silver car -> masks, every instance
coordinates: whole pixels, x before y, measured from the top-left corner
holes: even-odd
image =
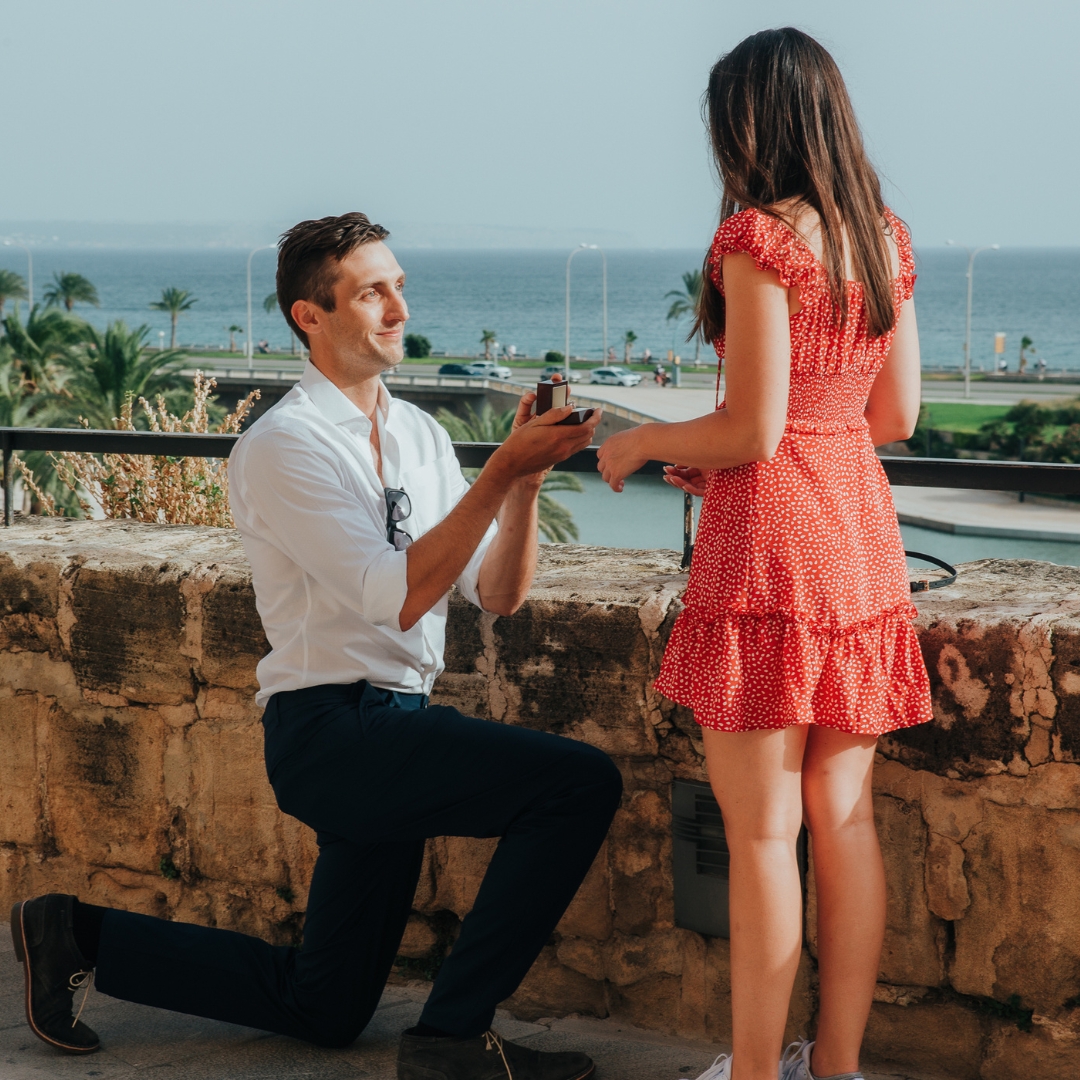
[[[642,375],[621,366],[610,366],[593,369],[590,374],[589,383],[598,384],[629,386],[635,386],[642,382]]]
[[[571,369],[568,374],[563,365],[552,364],[544,367],[541,372],[541,378],[545,380],[550,379],[554,374],[558,374],[572,383],[580,382],[582,379],[582,372]]]

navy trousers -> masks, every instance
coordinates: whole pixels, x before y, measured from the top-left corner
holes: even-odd
[[[481,1034],[490,1024],[497,1004],[513,993],[553,931],[596,856],[621,797],[621,775],[603,751],[551,734],[470,718],[417,696],[397,694],[361,683],[312,687],[273,696],[264,715],[267,770],[280,808],[316,830],[319,853],[311,885],[301,948],[275,946],[242,934],[111,910],[104,917],[96,975],[98,989],[118,998],[285,1034],[326,1046],[348,1046],[366,1026],[378,1003],[401,940],[418,880],[425,838],[443,835],[500,838],[475,903],[434,983],[421,1020],[461,1037]]]

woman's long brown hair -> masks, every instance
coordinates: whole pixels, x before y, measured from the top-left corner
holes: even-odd
[[[775,207],[786,200],[795,200],[815,209],[820,220],[824,264],[841,325],[847,318],[845,242],[848,246],[854,278],[863,284],[868,331],[878,337],[892,329],[896,316],[879,178],[868,159],[843,78],[830,54],[812,37],[792,27],[754,33],[717,61],[711,72],[703,108],[722,185],[721,221],[751,206],[791,224]],[[724,297],[713,282],[707,255],[696,321],[691,333],[712,341],[724,332],[725,316]]]

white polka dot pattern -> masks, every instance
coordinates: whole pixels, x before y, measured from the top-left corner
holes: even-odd
[[[900,533],[888,483],[873,448],[863,413],[871,385],[891,345],[893,333],[872,339],[867,332],[861,283],[848,282],[848,321],[839,329],[825,269],[809,247],[782,222],[751,208],[727,219],[718,229],[710,255],[713,279],[721,290],[720,264],[723,253],[748,252],[759,267],[776,270],[787,287],[799,286],[802,310],[791,317],[791,376],[786,431],[772,460],[713,472],[705,495],[684,610],[674,628],[656,685],[662,694],[693,709],[698,724],[733,732],[812,723],[860,734],[877,735],[931,719],[928,677],[911,621],[914,614]],[[910,241],[901,222],[885,211],[900,252],[900,273],[894,283],[897,305],[911,297],[915,278]],[[725,341],[714,343],[722,363]]]

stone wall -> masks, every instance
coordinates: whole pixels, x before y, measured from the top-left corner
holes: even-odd
[[[277,810],[263,770],[258,710],[253,705],[254,667],[265,647],[238,538],[228,531],[114,522],[28,521],[0,533],[0,901],[53,889],[71,891],[90,901],[292,941],[298,936],[315,849],[309,831]],[[1054,1080],[1075,1075],[1080,1057],[1080,571],[1035,562],[983,562],[965,567],[957,586],[918,598],[920,634],[934,686],[936,722],[883,741],[876,778],[877,808],[889,879],[889,929],[866,1047],[867,1060],[955,1078]],[[476,715],[555,731],[599,745],[616,759],[627,783],[623,807],[584,887],[511,1005],[523,1017],[577,1013],[614,1016],[666,1032],[723,1039],[729,1035],[728,943],[674,927],[670,883],[670,783],[673,778],[704,779],[697,728],[687,713],[654,694],[650,686],[685,582],[674,553],[548,547],[529,601],[513,619],[491,619],[462,602],[452,604],[447,671],[438,686],[438,699]],[[432,840],[403,951],[406,971],[431,971],[472,902],[492,841]],[[816,1005],[811,901],[808,942],[792,1007],[790,1033],[809,1031]]]

